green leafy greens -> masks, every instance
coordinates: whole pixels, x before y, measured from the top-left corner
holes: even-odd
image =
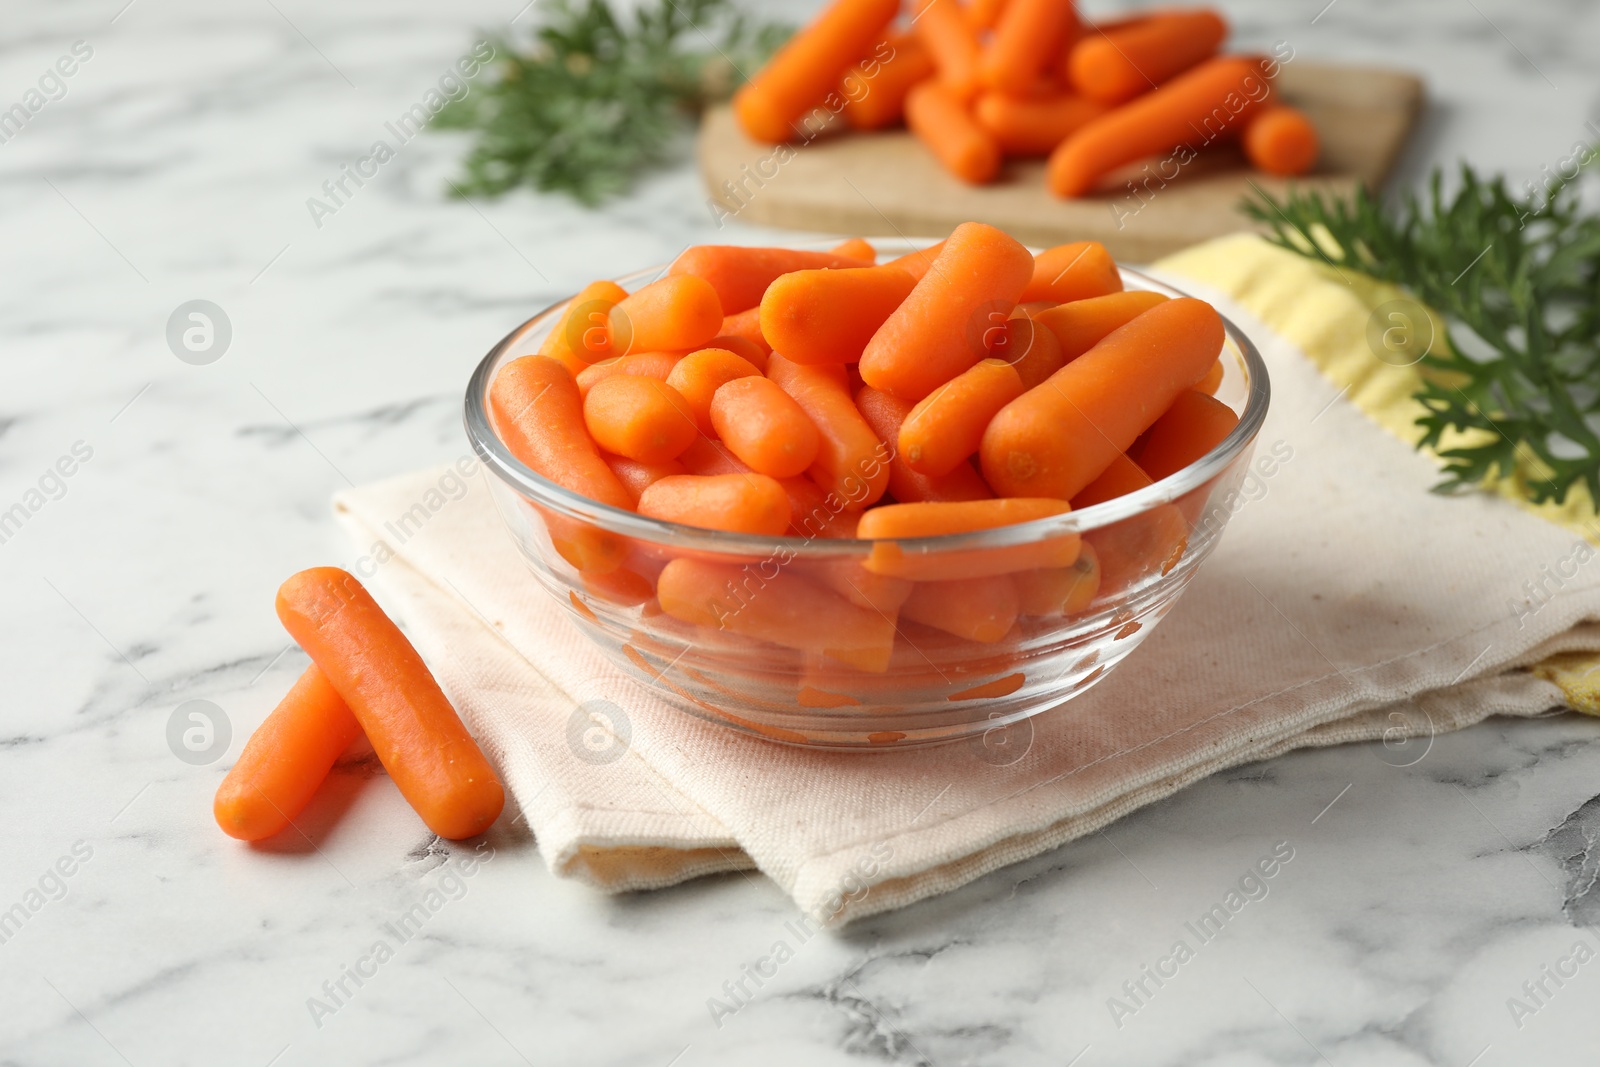
[[[1452,491],[1520,473],[1533,503],[1564,502],[1574,484],[1587,486],[1591,501],[1600,502],[1600,214],[1583,209],[1577,184],[1583,170],[1521,195],[1509,191],[1502,176],[1484,179],[1463,164],[1457,189],[1447,195],[1439,172],[1433,174],[1426,198],[1410,197],[1390,213],[1363,190],[1352,200],[1326,199],[1317,192],[1291,191],[1282,201],[1262,191],[1244,206],[1246,213],[1269,226],[1273,243],[1342,269],[1358,271],[1402,287],[1441,316],[1447,329],[1420,363],[1421,446],[1437,449],[1446,466],[1438,491]],[[1586,149],[1581,162],[1589,163],[1596,153]]]
[[[556,0],[526,47],[501,37],[492,39],[501,61],[496,79],[441,111],[436,127],[475,130],[478,136],[465,161],[463,178],[453,184],[458,195],[499,195],[524,184],[540,190],[565,193],[590,206],[626,190],[644,168],[665,158],[691,117],[709,103],[727,97],[746,75],[759,68],[791,31],[785,26],[751,23],[726,0],[653,0],[623,19],[605,0]]]

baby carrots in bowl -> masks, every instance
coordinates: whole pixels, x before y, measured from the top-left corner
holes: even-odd
[[[466,394],[466,425],[509,530],[536,577],[618,664],[684,712],[798,745],[867,748],[969,737],[1056,706],[1097,682],[1146,636],[1217,542],[1268,402],[1266,373],[1250,341],[1208,305],[1123,268],[1092,241],[1034,252],[992,226],[968,222],[928,249],[877,249],[857,238],[833,251],[696,247],[669,266],[670,292],[644,272],[586,288],[575,300],[603,298],[607,309],[580,343],[551,354],[548,333],[568,327],[574,309],[559,305],[515,329],[480,364]],[[610,352],[574,376],[564,353]],[[676,329],[676,347],[638,353],[635,344],[660,345]]]

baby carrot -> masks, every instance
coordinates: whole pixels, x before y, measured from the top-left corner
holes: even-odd
[[[842,113],[853,129],[862,130],[882,129],[898,121],[902,117],[905,98],[911,87],[933,75],[935,68],[934,61],[918,37],[908,34],[894,37],[874,49],[874,56],[888,48],[893,57],[878,63],[875,72],[868,76],[865,62],[847,72],[839,90],[845,102]],[[842,245],[832,250],[838,254],[853,256],[872,262],[876,256],[866,254],[860,249]]]
[[[577,375],[575,380],[580,396],[585,397],[596,384],[614,376],[636,376],[665,381],[682,357],[680,353],[664,352],[642,352],[613,358],[589,366]]]
[[[1065,43],[1076,36],[1078,19],[1073,4],[1064,0],[1009,0],[996,23],[994,36],[981,58],[978,66],[979,80],[989,88],[1020,95],[1031,88]]]
[[[912,401],[919,400],[987,355],[982,336],[988,313],[999,307],[1008,316],[1033,272],[1033,258],[1024,246],[992,226],[967,222],[958,227],[945,243],[932,267],[868,343],[861,357],[860,372],[866,384]]]
[[[1287,106],[1272,106],[1259,111],[1244,129],[1243,144],[1247,156],[1253,165],[1264,172],[1278,176],[1297,176],[1307,173],[1315,163],[1320,149],[1319,137],[1313,124],[1303,112]]]
[[[1009,0],[970,0],[964,10],[969,25],[976,31],[990,30],[996,26]]]
[[[906,271],[917,281],[921,281],[944,248],[945,241],[941,241],[933,245],[913,251],[883,264],[888,267],[895,267]]]
[[[755,471],[777,478],[793,477],[807,470],[818,456],[819,433],[806,413],[778,384],[764,377],[739,377],[717,388],[710,407],[710,420],[718,436],[737,457]]]
[[[1002,359],[984,359],[935,390],[915,405],[900,428],[897,447],[913,470],[932,476],[946,475],[963,464],[977,451],[987,424],[997,412],[1025,391],[1019,373]]]
[[[619,480],[635,499],[651,484],[663,478],[688,473],[685,467],[675,459],[656,463],[646,463],[619,456],[608,455],[603,458]]]
[[[668,276],[687,274],[702,278],[711,284],[717,293],[724,316],[732,317],[758,306],[768,285],[779,276],[795,270],[870,266],[866,262],[830,252],[761,247],[703,245],[687,248],[668,269]],[[732,319],[726,318],[718,333],[737,333],[748,336],[739,329],[728,327]],[[761,343],[759,337],[751,336],[751,340]]]
[[[859,259],[869,264],[875,264],[877,254],[873,245],[862,237],[853,237],[847,239],[829,250],[832,254]]]
[[[663,478],[641,492],[638,508],[640,515],[696,527],[778,537],[786,532],[790,521],[790,506],[784,489],[774,478],[757,473],[706,476],[686,475]]]
[[[1075,511],[1139,490],[1153,484],[1153,478],[1133,460],[1120,451],[1103,472],[1085,487],[1072,497],[1071,504]]]
[[[770,284],[761,302],[761,333],[786,359],[799,364],[845,363],[858,360],[864,346],[917,284],[910,274],[891,265],[873,267],[795,271],[781,276]]]
[[[975,122],[960,99],[941,82],[929,80],[921,83],[911,89],[905,100],[905,117],[908,128],[952,175],[969,184],[984,184],[994,179],[1001,165],[1000,147],[991,135]],[[950,0],[934,0],[935,4]]]
[[[706,347],[712,349],[720,349],[731,353],[745,360],[759,372],[764,374],[771,347],[763,343],[759,345],[745,336],[728,333],[724,333],[712,339]],[[759,307],[750,311],[759,312]]]
[[[1058,370],[1066,361],[1060,342],[1052,331],[1038,322],[1020,305],[1005,322],[989,349],[991,357],[1009,363],[1020,377],[1024,390],[1033,388]]]
[[[1208,304],[1190,297],[1160,302],[1114,332],[1038,386],[1002,409],[988,425],[980,450],[983,473],[994,491],[1007,495],[1070,499],[1097,477],[1121,451],[1125,451],[1173,400],[1204,377],[1222,347],[1224,336],[1220,315]]]
[[[285,828],[305,808],[339,756],[361,732],[360,724],[321,670],[313,662],[251,737],[219,788],[213,806],[215,821],[231,837],[252,841],[265,839]]]
[[[993,495],[970,463],[962,463],[945,475],[933,477],[914,471],[897,448],[891,459],[888,492],[897,502],[954,501],[988,499]],[[856,406],[874,433],[885,442],[898,442],[901,426],[914,405],[868,386],[856,392]]]
[[[1079,241],[1053,247],[1040,253],[1035,258],[1032,277],[1020,298],[1021,302],[1046,301],[1059,304],[1099,296],[1123,290],[1123,285],[1116,263],[1103,245],[1095,241]]]
[[[633,499],[600,457],[584,423],[582,398],[571,376],[560,363],[542,356],[522,357],[500,368],[490,389],[490,406],[496,430],[514,456],[542,477],[593,500],[619,508],[631,509]]]
[[[682,558],[667,563],[658,580],[657,595],[664,612],[676,619],[804,651],[817,651],[862,670],[882,672],[888,667],[895,637],[893,618],[871,608],[858,606],[800,576],[782,571],[770,579],[754,573],[755,569]]]
[[[1168,298],[1162,294],[1150,291],[1132,290],[1074,300],[1039,313],[1035,318],[1038,323],[1049,330],[1059,342],[1064,361],[1068,363],[1090,349],[1110,333]]]
[[[1224,377],[1225,369],[1220,356],[1202,381],[1195,386],[1196,390],[1214,396]]]
[[[1157,13],[1113,32],[1088,34],[1073,47],[1069,61],[1071,82],[1077,93],[1109,105],[1121,104],[1151,89],[1214,55],[1227,35],[1228,25],[1218,12],[1203,8]]]
[[[791,510],[789,535],[808,539],[854,539],[860,512],[845,499],[824,490],[808,477],[790,477],[778,479],[788,496]]]
[[[1110,526],[1092,530],[1084,535],[1084,548],[1092,547],[1099,562],[1101,574],[1099,596],[1122,595],[1146,579],[1158,574],[1165,575],[1177,565],[1186,550],[1189,525],[1184,513],[1176,504],[1163,504]]]
[[[705,279],[689,275],[670,274],[632,293],[611,309],[608,318],[613,343],[621,354],[667,350],[690,350],[702,347],[720,332],[724,314],[717,292]]]
[[[1270,95],[1270,85],[1259,58],[1219,57],[1208,61],[1095,120],[1066,139],[1051,154],[1047,168],[1047,182],[1054,195],[1076,198],[1090,191],[1106,174],[1126,163],[1172,150],[1194,154],[1205,142],[1242,130],[1254,109]]]
[[[818,456],[807,474],[826,490],[850,502],[850,507],[864,507],[878,501],[887,487],[889,475],[889,448],[876,437],[856,408],[841,376],[830,373],[830,368],[797,365],[774,352],[769,364],[768,376],[796,401],[819,432]]]
[[[913,22],[914,30],[932,58],[937,72],[937,80],[959,104],[965,104],[979,88],[978,71],[981,49],[976,33],[967,23],[958,0],[926,0]]]
[[[1036,97],[1014,96],[990,90],[979,96],[974,107],[973,117],[1007,156],[1046,156],[1065,138],[1108,110],[1106,106],[1074,94],[1060,93]]]
[[[413,646],[354,577],[339,568],[321,567],[295,573],[278,589],[276,612],[291,636],[305,649],[352,711],[398,789],[434,833],[451,840],[472,837],[488,829],[502,811],[504,796],[500,781]]]
[[[708,476],[739,473],[752,473],[749,467],[732,454],[725,444],[703,436],[698,438],[678,457],[678,461],[689,475]]]
[[[817,17],[795,33],[761,70],[734,95],[733,108],[741,126],[752,139],[776,145],[795,137],[794,123],[822,101],[848,67],[869,51],[898,11],[899,0],[835,0]]]
[[[964,502],[893,504],[867,510],[858,524],[857,537],[876,541],[864,565],[876,573],[919,580],[938,580],[983,577],[1045,567],[1069,566],[1077,557],[1081,538],[1075,533],[1035,538],[1024,543],[1002,547],[933,550],[903,546],[899,539],[975,531],[1048,517],[1069,511],[1066,501],[1023,498],[1006,498]]]
[[[597,281],[587,286],[571,299],[560,317],[542,342],[538,354],[561,360],[575,376],[585,365],[619,354],[612,346],[608,318],[610,309],[628,296],[626,290],[610,281]]]
[[[1092,546],[1085,539],[1077,562],[1068,567],[1042,569],[1019,573],[1013,577],[1018,594],[1020,614],[1030,616],[1048,616],[1077,613],[1087,608],[1098,592],[1101,576],[1098,558]]]
[[[1019,614],[1018,590],[1009,575],[915,582],[900,611],[903,617],[970,640],[987,643],[999,641],[1010,631]]]
[[[865,511],[858,525],[858,538],[870,540],[918,538],[979,531],[1033,521],[1067,513],[1072,509],[1064,499],[1009,497],[965,502],[914,503],[884,505]]]
[[[1180,395],[1142,437],[1137,447],[1136,456],[1139,465],[1155,480],[1163,479],[1196,461],[1220,444],[1237,425],[1238,417],[1230,407],[1197,390],[1191,390]]]
[[[673,459],[684,451],[699,434],[690,405],[674,388],[653,378],[630,375],[615,375],[596,384],[585,397],[583,411],[586,426],[596,443],[607,451],[645,463],[658,463]]]
[[[737,378],[761,375],[760,369],[747,360],[729,350],[712,347],[693,352],[679,360],[667,376],[666,383],[677,391],[689,406],[699,430],[703,433],[712,433],[710,413],[713,396],[722,385]]]

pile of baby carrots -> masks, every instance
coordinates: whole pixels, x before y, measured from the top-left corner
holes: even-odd
[[[413,646],[353,575],[337,567],[318,567],[294,574],[280,587],[275,604],[281,623],[314,661],[249,740],[216,794],[213,809],[217,824],[230,836],[251,841],[267,839],[288,828],[311,800],[341,754],[364,732],[391,778],[428,827],[442,838],[463,839],[482,833],[498,818],[505,801],[501,782]]]
[[[784,540],[759,570],[702,550],[681,550],[538,506],[553,548],[594,596],[700,627],[820,656],[859,673],[886,670],[901,619],[984,644],[1002,640],[1022,617],[1071,614],[1177,562],[1194,516],[1167,504],[1087,535],[1057,534],[1014,545],[929,553],[902,544],[908,539],[985,530],[1054,516],[1142,488],[1187,466],[1217,446],[1238,422],[1233,410],[1211,396],[1221,381],[1224,326],[1214,308],[1199,300],[1123,289],[1120,272],[1102,244],[1078,241],[1035,254],[993,226],[966,222],[938,245],[879,264],[873,247],[858,237],[827,251],[725,246],[690,247],[661,278],[629,293],[610,281],[591,284],[568,304],[536,353],[503,364],[488,390],[491,419],[508,449],[535,473],[590,500],[673,523],[776,539],[860,539],[874,542],[863,556],[800,560]]]
[[[1260,56],[1218,56],[1229,27],[1211,8],[1173,9],[1097,23],[1082,22],[1070,0],[911,0],[903,10],[901,0],[834,0],[811,24],[801,30],[734,96],[735,115],[750,138],[770,144],[809,140],[839,117],[854,130],[880,130],[902,121],[950,173],[966,183],[985,184],[999,176],[1004,158],[1048,156],[1047,186],[1059,197],[1082,197],[1127,164],[1175,151],[1178,167],[1212,141],[1240,144],[1254,167],[1285,177],[1309,171],[1319,151],[1317,132],[1305,114],[1276,100],[1270,83],[1278,64]]]

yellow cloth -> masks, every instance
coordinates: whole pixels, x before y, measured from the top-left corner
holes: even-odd
[[[1425,410],[1413,397],[1423,378],[1418,365],[1398,366],[1379,358],[1368,338],[1369,321],[1383,304],[1406,298],[1402,290],[1359,273],[1334,267],[1283,249],[1254,234],[1241,233],[1197,245],[1159,261],[1157,268],[1194,278],[1228,294],[1280,335],[1297,344],[1334,384],[1346,388],[1348,398],[1384,429],[1414,446],[1423,434],[1416,421]],[[1524,486],[1541,475],[1535,457],[1525,456],[1516,475],[1495,481],[1489,488],[1532,512],[1600,545],[1600,528],[1594,501],[1583,485],[1574,486],[1564,504],[1532,504]],[[1532,668],[1533,672],[1560,687],[1575,710],[1600,716],[1600,656],[1577,653],[1554,656]],[[1433,337],[1442,338],[1442,328],[1435,317]],[[1468,439],[1464,436],[1441,443],[1446,448]]]

